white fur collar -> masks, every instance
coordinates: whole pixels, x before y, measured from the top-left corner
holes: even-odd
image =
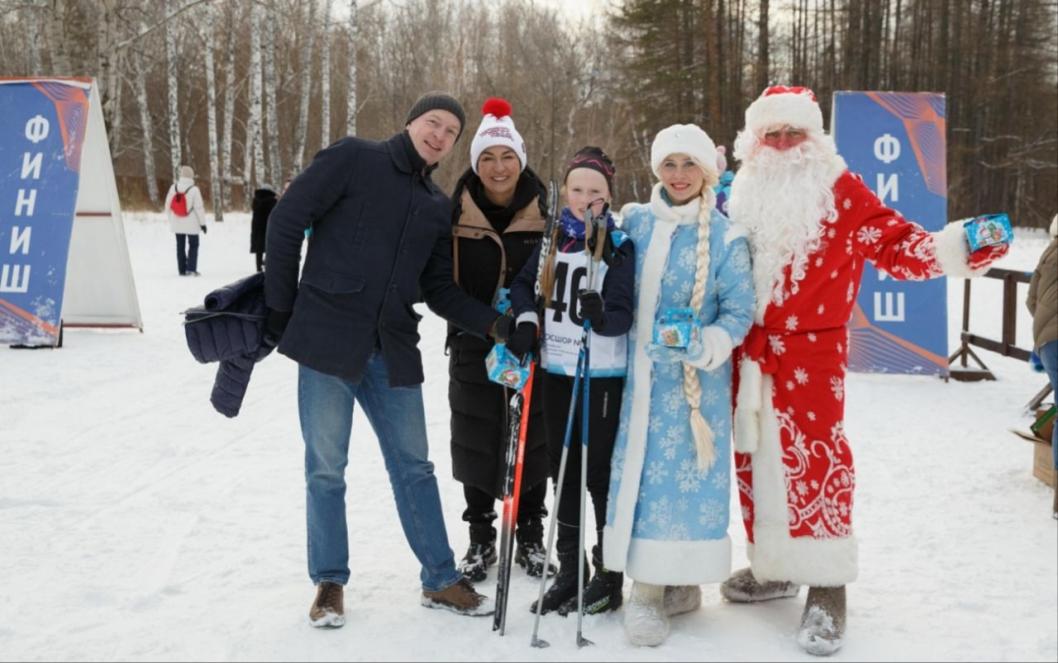
[[[656,218],[660,221],[682,225],[697,223],[701,202],[700,196],[683,205],[676,206],[670,204],[662,194],[664,188],[660,182],[655,184],[651,194],[650,206]]]

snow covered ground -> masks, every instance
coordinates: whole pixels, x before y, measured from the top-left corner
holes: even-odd
[[[579,651],[574,644],[575,619],[547,616],[540,632],[553,646],[543,651],[528,646],[537,585],[515,569],[507,637],[494,635],[488,619],[475,620],[419,607],[418,565],[403,540],[376,443],[363,417],[355,419],[348,496],[353,577],[346,593],[347,627],[334,631],[315,631],[305,621],[313,590],[305,571],[302,443],[297,424],[294,363],[276,354],[257,367],[241,414],[231,421],[213,411],[208,400],[215,367],[196,364],[185,347],[180,314],[213,288],[250,273],[249,217],[235,214],[204,236],[199,278],[177,277],[172,238],[161,216],[130,214],[125,222],[145,327],[144,333],[67,330],[62,350],[0,352],[0,660],[809,660],[793,639],[804,597],[755,606],[725,604],[714,586],[706,586],[703,609],[675,620],[670,640],[658,649],[633,649],[624,639],[620,613],[585,619],[585,634],[597,644]],[[857,526],[861,559],[861,579],[850,587],[848,643],[834,660],[1058,660],[1058,536],[1050,512],[1051,492],[1031,475],[1032,446],[1007,432],[1010,426],[1028,427],[1022,407],[1046,381],[1023,363],[978,350],[1000,380],[980,383],[947,383],[932,377],[852,375],[848,382],[848,432],[858,459]],[[422,329],[428,425],[452,546],[460,556],[467,543],[460,486],[450,476],[443,324],[428,312]],[[975,286],[974,331],[998,338],[1000,283],[983,282]],[[1043,235],[1022,234],[1003,266],[1031,270],[1045,243]],[[952,281],[949,308],[953,349],[961,310],[961,281]],[[731,525],[737,567],[745,561],[744,535],[739,522]],[[1022,314],[1019,345],[1027,345],[1028,315]]]

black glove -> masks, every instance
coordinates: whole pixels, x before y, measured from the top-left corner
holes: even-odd
[[[265,324],[265,329],[263,337],[263,344],[271,346],[277,346],[293,313],[269,309]]]
[[[203,234],[207,233],[208,231],[206,225],[201,225],[200,227]]]
[[[535,351],[537,340],[537,326],[531,322],[526,321],[517,324],[516,328],[507,341],[507,349],[520,360],[524,358],[527,353]]]
[[[507,314],[496,317],[489,329],[489,335],[498,343],[506,343],[509,337],[513,334],[516,324],[514,318]]]
[[[592,328],[597,331],[602,330],[604,321],[604,302],[600,293],[594,290],[581,290],[577,293],[580,305],[580,316],[584,319],[590,321]]]

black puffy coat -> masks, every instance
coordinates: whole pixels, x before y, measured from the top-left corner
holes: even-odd
[[[266,188],[260,188],[255,190],[251,208],[252,209],[250,253],[264,253],[266,246],[266,232],[269,215],[277,202],[277,194],[273,190]]]
[[[254,365],[270,353],[274,346],[264,343],[265,320],[267,312],[264,299],[264,277],[261,272],[209,293],[205,298],[203,307],[185,310],[185,334],[188,347],[195,359],[201,363],[220,362],[210,400],[216,410],[228,417],[236,417],[241,407]]]
[[[508,287],[539,243],[544,226],[546,192],[543,183],[527,168],[520,177],[514,200],[508,208],[499,208],[485,199],[480,179],[469,169],[457,185],[453,198],[456,203],[453,224],[454,275],[461,287],[479,301],[492,305],[499,287]],[[501,493],[507,436],[506,415],[510,391],[488,380],[484,360],[493,344],[449,326],[448,345],[450,352],[449,375],[449,397],[453,475],[459,481],[500,497]],[[541,381],[536,379],[531,402],[523,472],[523,492],[547,479],[547,455],[542,417]]]

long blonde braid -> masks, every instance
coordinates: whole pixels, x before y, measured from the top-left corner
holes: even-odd
[[[711,172],[703,168],[706,174],[701,193],[699,194],[700,204],[698,215],[698,233],[695,278],[690,305],[696,316],[704,303],[710,265],[710,224],[711,214],[715,201],[712,191],[718,180]],[[715,436],[701,412],[701,401],[702,391],[697,368],[687,363],[683,363],[684,380],[683,387],[685,398],[690,408],[690,423],[697,453],[698,469],[703,472],[710,470],[716,459],[716,452],[714,442]]]

